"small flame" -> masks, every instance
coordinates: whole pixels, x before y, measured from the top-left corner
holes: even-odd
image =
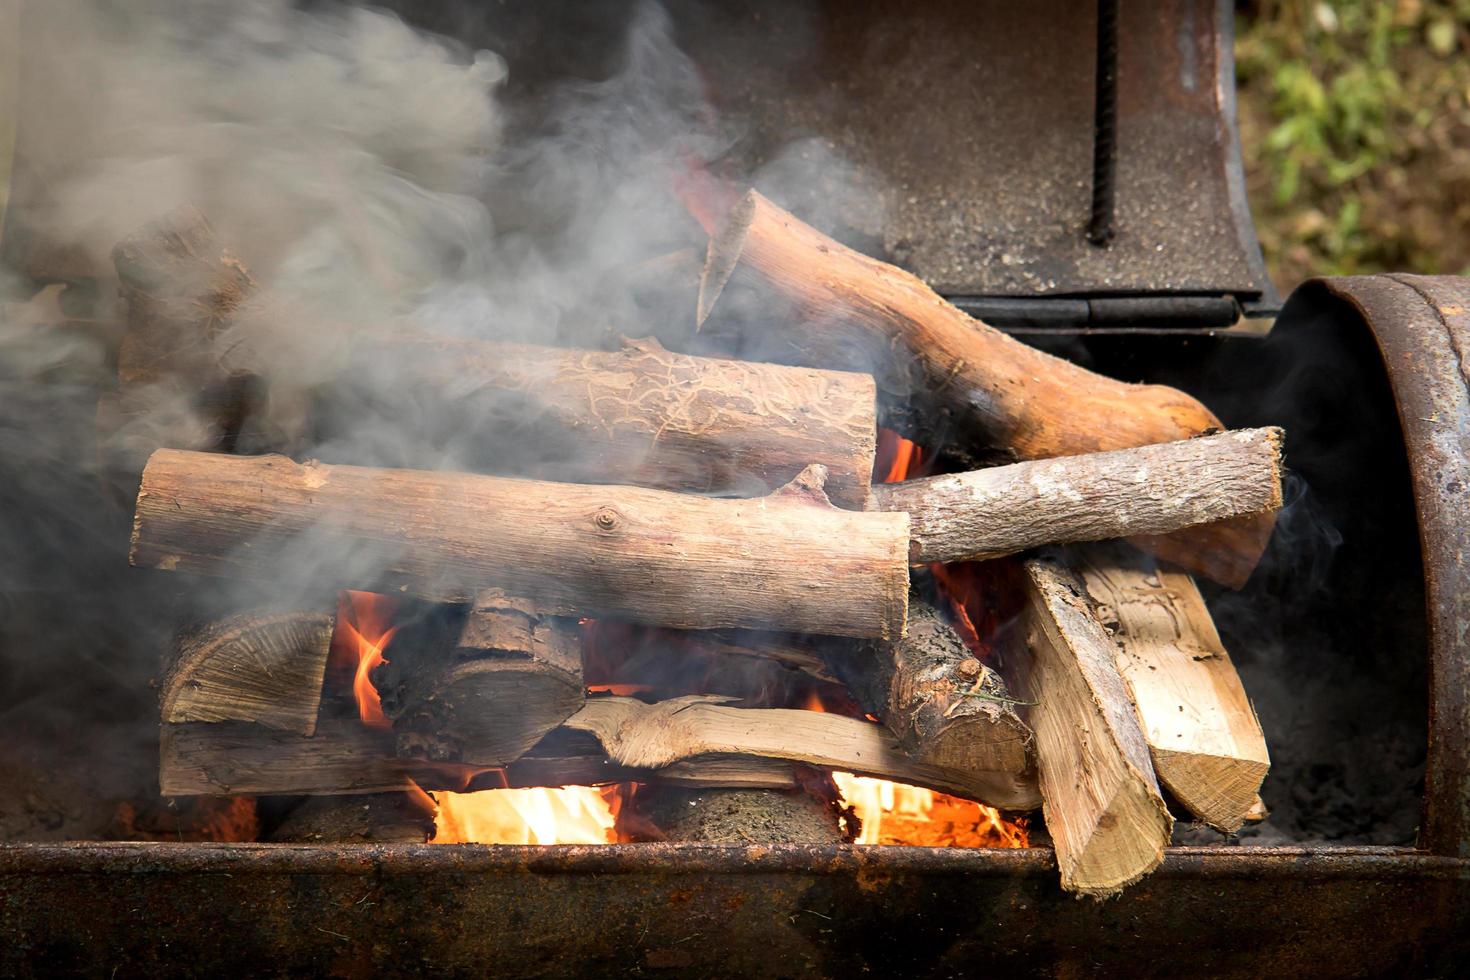
[[[573,786],[557,788],[501,789],[467,793],[439,792],[434,843],[535,844],[601,844],[614,842],[616,786],[601,788]]]
[[[368,592],[348,591],[342,594],[339,600],[334,654],[339,658],[339,666],[351,671],[353,692],[360,718],[367,727],[386,730],[391,728],[391,723],[382,710],[380,697],[370,678],[371,669],[387,661],[382,653],[396,633],[396,626],[391,625],[397,604],[390,597]]]
[[[845,802],[852,807],[862,826],[856,844],[901,844],[905,845],[1015,848],[1027,847],[1028,837],[1024,823],[1008,821],[998,810],[985,805],[914,786],[835,771],[832,776]]]
[[[899,482],[916,475],[925,454],[921,448],[911,441],[888,429],[879,429],[876,458],[875,477],[879,482],[888,483]]]

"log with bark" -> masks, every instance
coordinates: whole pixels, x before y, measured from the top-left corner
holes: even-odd
[[[1026,717],[1034,731],[1044,818],[1054,844],[1064,889],[1097,898],[1114,894],[1160,865],[1174,823],[1163,801],[1149,757],[1149,749],[1127,690],[1115,663],[1114,642],[1098,620],[1081,579],[1057,557],[1026,559],[1020,577],[1026,600],[1021,619],[1023,641],[1007,654],[1010,681],[1028,702]]]
[[[626,697],[593,698],[564,727],[595,734],[610,758],[622,765],[655,770],[687,759],[714,754],[782,759],[829,770],[839,770],[933,788],[1007,809],[1032,809],[1039,803],[1033,766],[1028,758],[1010,768],[973,769],[947,766],[916,760],[903,751],[889,731],[879,724],[825,712],[784,709],[748,709],[733,707],[720,698],[691,696],[648,704]]]
[[[205,623],[188,625],[178,632],[174,660],[160,683],[161,720],[165,723],[245,721],[311,736],[315,729],[335,617],[330,611],[268,608],[250,610]]]
[[[800,843],[833,844],[845,842],[835,805],[801,788],[790,790],[754,789],[692,789],[674,786],[639,786],[633,797],[619,812],[615,828],[618,839],[634,842],[667,842],[759,845]]]
[[[910,516],[911,562],[920,563],[985,560],[1048,545],[1162,533],[1244,517],[1274,513],[1281,505],[1281,429],[1267,428],[1235,431],[1169,443],[1021,463],[873,486],[873,509],[904,512]]]
[[[1079,551],[1078,565],[1102,623],[1111,630],[1118,669],[1130,688],[1158,778],[1180,803],[1203,823],[1225,833],[1237,832],[1259,801],[1257,793],[1271,765],[1262,729],[1196,585],[1185,573],[1158,567],[1149,557],[1118,547],[1096,546]]]
[[[387,661],[374,669],[371,678],[386,716],[392,721],[399,756],[487,767],[502,767],[517,759],[580,708],[584,701],[581,636],[576,620],[541,615],[532,603],[495,592],[481,593],[470,606],[417,629],[400,629],[389,648]]]
[[[762,295],[758,329],[790,318],[791,326],[773,333],[758,352],[779,361],[873,372],[883,394],[928,412],[933,430],[952,432],[964,449],[1003,449],[1020,459],[1043,459],[1174,441],[1222,429],[1220,421],[1201,402],[1171,387],[1121,383],[1023,344],[960,311],[911,274],[842,246],[751,190],[731,211],[723,227],[712,233],[696,314],[702,324],[725,295],[751,289]],[[1160,555],[1231,586],[1242,585],[1262,555],[1273,526],[1273,516],[1266,513],[1146,542]]]
[[[861,374],[675,354],[653,341],[623,339],[620,351],[576,350],[489,341],[442,338],[402,329],[356,331],[340,385],[359,380],[373,389],[407,393],[428,421],[428,439],[451,438],[472,470],[569,482],[630,485],[731,496],[758,496],[790,481],[809,463],[828,469],[827,493],[837,505],[860,509],[866,503],[876,449],[876,391],[871,377]]]
[[[881,719],[908,754],[925,763],[960,771],[1019,771],[1033,759],[1032,732],[1016,713],[1015,702],[998,675],[981,663],[936,609],[911,596],[908,634],[898,641],[824,644],[826,663],[842,678],[863,709]]]
[[[896,638],[903,634],[908,594],[908,516],[901,514],[841,511],[824,502],[821,467],[811,467],[789,485],[762,499],[726,500],[626,487],[595,487],[447,473],[297,463],[280,456],[246,458],[159,449],[145,468],[135,516],[130,560],[137,566],[270,581],[287,574],[309,574],[313,581],[388,592],[403,590],[442,601],[465,601],[484,588],[533,597],[551,615],[604,615],[679,628],[782,627],[794,632]]]

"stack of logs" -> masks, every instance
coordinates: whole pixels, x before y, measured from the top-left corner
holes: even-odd
[[[99,425],[146,461],[136,499],[131,557],[136,566],[261,584],[308,580],[319,589],[183,627],[162,690],[162,792],[342,796],[445,789],[649,783],[673,793],[802,793],[814,774],[839,770],[925,786],[1015,812],[1041,808],[1067,890],[1110,895],[1159,864],[1178,809],[1223,832],[1241,827],[1269,765],[1261,731],[1190,573],[1239,587],[1260,558],[1281,502],[1279,430],[1225,431],[1205,406],[1176,389],[1120,383],[1033,349],[961,313],[907,273],[844,248],[751,191],[712,233],[696,299],[699,322],[717,319],[728,297],[757,298],[778,315],[783,365],[683,355],[646,339],[606,352],[434,337],[400,324],[371,330],[313,324],[314,337],[341,335],[340,388],[391,363],[394,382],[483,440],[480,473],[369,468],[238,452],[243,446],[299,454],[318,393],[288,390],[245,326],[286,316],[195,211],[177,211],[119,245],[114,255],[129,313],[116,392],[104,399]],[[705,691],[655,701],[586,691],[584,619],[643,624],[672,657],[746,658],[845,689],[861,710],[846,714],[743,704]],[[400,628],[371,678],[383,715],[375,728],[323,698],[338,588],[416,597],[425,614]],[[902,427],[919,442],[938,430],[963,451],[1004,464],[886,485],[871,482],[879,424]],[[924,566],[985,560],[1001,628],[968,647],[925,580]],[[189,396],[195,424],[170,430],[144,423],[161,387]],[[387,802],[383,824],[422,840],[423,823]]]

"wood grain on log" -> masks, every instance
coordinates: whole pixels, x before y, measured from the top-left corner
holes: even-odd
[[[161,720],[166,723],[244,721],[309,735],[315,731],[324,676],[335,619],[331,612],[269,609],[239,613],[220,620],[184,628],[176,639],[176,655],[160,686]]]
[[[1175,441],[1221,429],[1221,422],[1197,400],[1171,387],[1121,383],[1026,345],[958,310],[912,274],[842,246],[751,190],[732,210],[724,227],[711,237],[696,316],[703,323],[723,293],[748,287],[777,298],[759,327],[766,330],[771,317],[793,322],[769,348],[774,360],[874,372],[880,389],[900,399],[913,399],[945,417],[932,428],[955,432],[966,450],[1007,449],[1021,459],[1043,459]],[[1272,520],[1253,516],[1232,524],[1182,533],[1170,558],[1234,586],[1242,585],[1262,554],[1272,529]],[[1196,553],[1209,559],[1196,565]]]
[[[820,494],[821,469],[814,466],[787,487],[755,500],[724,500],[635,488],[557,484],[450,473],[302,464],[275,455],[252,459],[159,449],[146,467],[135,516],[130,560],[142,567],[270,580],[306,562],[315,577],[348,587],[408,590],[428,598],[460,602],[487,587],[533,598],[552,615],[605,615],[679,628],[778,627],[797,632],[894,638],[903,634],[908,594],[907,515],[849,511],[809,503]]]
[[[1029,758],[1008,770],[973,770],[934,765],[910,758],[882,725],[829,713],[786,709],[742,709],[722,703],[722,699],[693,696],[647,704],[630,698],[594,698],[565,724],[567,728],[593,733],[613,761],[635,768],[658,769],[688,759],[711,754],[742,755],[784,760],[929,787],[1006,809],[1032,809],[1040,802]]]
[[[357,719],[320,720],[312,737],[241,722],[164,724],[161,734],[160,785],[162,795],[351,794],[405,791],[412,788],[402,764],[394,757],[391,734],[365,728]]]
[[[898,739],[900,746],[917,760],[948,769],[974,771],[1016,771],[1032,760],[1032,732],[1018,716],[998,675],[981,664],[942,616],[928,604],[911,597],[908,634],[899,641],[826,644],[828,664],[845,682],[864,710],[880,718]]]
[[[1025,713],[1035,733],[1044,819],[1055,846],[1063,889],[1097,898],[1114,894],[1160,865],[1174,823],[1163,801],[1149,757],[1149,750],[1126,686],[1116,668],[1113,641],[1097,619],[1081,580],[1057,559],[1039,558],[1024,561],[1022,579],[1027,599],[1023,615],[1024,643],[1007,658],[1011,680],[1023,697],[1035,703]]]
[[[417,402],[465,424],[455,430],[478,470],[578,483],[621,484],[722,495],[757,496],[788,482],[811,463],[828,469],[827,493],[839,505],[861,509],[866,502],[875,452],[877,395],[871,377],[861,374],[674,354],[652,340],[625,340],[623,351],[605,352],[435,337],[403,331],[384,333],[362,331],[353,339],[352,359],[363,366],[348,373],[372,381],[387,372],[396,389],[412,392]]]
[[[1155,534],[1237,518],[1273,514],[1281,505],[1281,429],[1269,428],[1236,431],[1170,443],[1028,462],[873,486],[873,508],[910,515],[911,561],[921,563],[991,559],[1045,545]]]
[[[1207,825],[1226,833],[1238,831],[1259,799],[1257,792],[1269,769],[1269,755],[1261,727],[1196,585],[1187,574],[1157,567],[1150,558],[1121,548],[1095,547],[1079,551],[1078,565],[1101,620],[1112,632],[1118,669],[1130,688],[1159,780],[1185,808]]]

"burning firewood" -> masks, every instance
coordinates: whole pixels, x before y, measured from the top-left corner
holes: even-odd
[[[692,696],[649,704],[629,698],[595,698],[565,723],[567,728],[594,733],[611,759],[624,766],[657,770],[683,760],[710,755],[738,755],[787,760],[830,770],[839,770],[935,788],[1009,809],[1030,809],[1038,802],[1033,770],[1025,752],[1017,753],[1021,764],[987,769],[947,766],[914,759],[902,750],[890,732],[881,725],[830,713],[784,709],[742,709],[723,703],[723,699]]]
[[[1118,668],[1131,691],[1159,780],[1197,818],[1223,833],[1237,831],[1260,801],[1257,793],[1271,763],[1259,723],[1197,587],[1188,575],[1156,566],[1145,557],[1116,548],[1093,548],[1083,552],[1078,565],[1103,623],[1111,628]]]
[[[1238,431],[1170,443],[1029,462],[874,486],[872,492],[875,509],[906,512],[910,517],[911,561],[925,563],[991,559],[1045,545],[1162,533],[1241,517],[1270,516],[1281,506],[1281,429],[1268,428]]]
[[[983,665],[933,606],[911,597],[908,633],[901,641],[861,642],[842,648],[828,643],[826,661],[845,682],[863,708],[880,718],[898,739],[900,746],[919,761],[955,770],[985,771],[1017,771],[1032,758],[1032,732],[1019,717],[998,675]]]
[[[480,594],[469,608],[423,628],[402,630],[395,637],[391,658],[373,671],[372,680],[379,693],[384,714],[392,721],[399,756],[498,768],[514,761],[580,708],[584,701],[581,638],[576,621],[541,615],[532,604],[493,591]]]
[[[350,796],[315,796],[303,801],[290,811],[268,838],[272,843],[425,843],[433,834],[435,827],[433,802],[421,791],[411,791]]]
[[[166,723],[246,721],[311,736],[315,729],[334,622],[332,613],[270,608],[239,613],[225,618],[184,628],[177,638],[174,662],[160,684],[161,719]]]
[[[1034,731],[1044,817],[1055,847],[1063,888],[1080,894],[1101,897],[1110,896],[1160,865],[1174,823],[1162,798],[1149,757],[1149,748],[1127,689],[1116,667],[1114,642],[1097,619],[1081,580],[1057,559],[1039,558],[1024,561],[1021,577],[1025,593],[1024,640],[1007,660],[1016,689],[1031,703],[1025,713]]]
[[[641,786],[618,816],[617,831],[621,840],[691,843],[754,844],[806,843],[821,844],[843,843],[844,838],[833,803],[801,788],[786,791],[766,789],[713,789],[699,790],[673,786]]]
[[[795,632],[890,638],[903,634],[908,594],[908,517],[900,514],[843,511],[822,502],[820,467],[811,468],[785,488],[755,500],[716,499],[635,488],[556,484],[461,474],[296,463],[281,456],[244,458],[160,449],[146,466],[137,503],[130,560],[138,566],[270,581],[277,578],[291,548],[319,563],[318,578],[357,588],[374,584],[349,580],[365,567],[383,571],[386,582],[441,601],[463,601],[484,588],[536,597],[537,606],[550,615],[605,615],[679,628],[768,627],[777,622]]]
[[[765,304],[763,323],[789,315],[797,321],[780,335],[779,360],[816,366],[872,371],[882,392],[953,420],[968,448],[1007,450],[1022,459],[1041,459],[1170,442],[1222,429],[1220,421],[1196,399],[1170,387],[1121,383],[1032,348],[964,314],[910,273],[847,249],[751,190],[732,211],[724,227],[711,237],[696,314],[702,324],[724,294],[746,288],[778,296],[778,305]],[[1149,542],[1157,554],[1232,586],[1242,585],[1262,554],[1274,524],[1270,515],[1258,515]]]
[[[391,736],[367,728],[356,719],[320,720],[311,737],[241,722],[164,724],[160,739],[160,790],[166,796],[261,794],[351,794],[405,791],[411,785],[402,765],[394,758]]]

